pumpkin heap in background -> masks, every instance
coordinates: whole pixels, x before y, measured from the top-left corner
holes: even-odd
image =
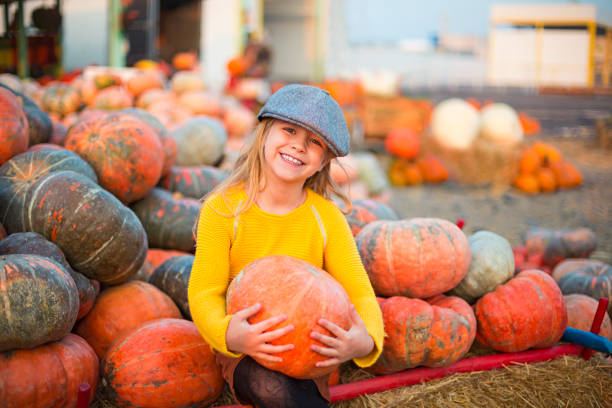
[[[388,153],[394,157],[391,162],[388,172],[389,178],[392,184],[397,186],[416,185],[420,184],[424,182],[431,183],[440,183],[446,181],[449,176],[449,172],[443,163],[434,155],[430,153],[422,154],[420,147],[420,135],[415,131],[411,129],[393,129],[385,138],[385,147]]]
[[[576,187],[582,185],[582,175],[578,169],[571,163],[564,159],[561,153],[553,145],[543,142],[536,142],[522,151],[519,164],[519,172],[513,182],[514,186],[523,192],[530,194],[536,194],[542,192],[553,192],[559,189],[566,189]]]

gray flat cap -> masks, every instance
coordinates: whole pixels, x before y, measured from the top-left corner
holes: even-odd
[[[260,121],[267,117],[279,119],[302,127],[316,134],[323,139],[332,152],[337,156],[344,156],[348,154],[350,146],[350,135],[343,114],[339,105],[325,90],[312,86],[297,84],[292,84],[283,87],[270,96],[258,114],[258,120]]]

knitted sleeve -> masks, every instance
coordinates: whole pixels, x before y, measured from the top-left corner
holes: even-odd
[[[211,347],[229,356],[236,357],[241,356],[228,351],[225,339],[226,330],[232,315],[226,315],[226,293],[229,282],[229,253],[232,235],[234,217],[220,214],[211,202],[207,201],[201,208],[197,231],[195,258],[191,272],[188,288],[188,298],[190,311],[192,319],[200,333]]]
[[[327,220],[326,231],[328,235],[325,253],[325,268],[345,289],[374,342],[375,346],[372,352],[366,356],[353,360],[359,367],[367,367],[375,363],[383,349],[384,333],[384,326],[381,311],[369,279],[361,261],[355,241],[352,235],[348,224],[341,212],[334,208]]]

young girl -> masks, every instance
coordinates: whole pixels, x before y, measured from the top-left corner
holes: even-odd
[[[264,407],[327,407],[329,402],[328,375],[312,380],[298,380],[259,365],[252,357],[270,361],[283,361],[277,354],[292,349],[293,344],[273,345],[269,343],[294,329],[282,314],[256,324],[249,324],[248,319],[258,313],[262,305],[258,303],[232,315],[226,313],[226,291],[231,280],[250,262],[267,255],[289,255],[306,261],[327,271],[345,288],[354,307],[351,312],[352,327],[345,330],[322,318],[318,324],[331,332],[329,337],[312,331],[309,336],[322,344],[311,349],[328,358],[316,364],[321,367],[331,366],[353,359],[358,366],[366,367],[374,363],[382,351],[384,332],[381,312],[344,215],[330,200],[333,192],[348,202],[333,186],[329,170],[331,158],[348,154],[350,138],[340,107],[323,89],[304,85],[287,85],[273,94],[258,114],[259,123],[250,144],[237,160],[231,175],[208,196],[202,207],[197,228],[196,252],[188,289],[189,305],[193,320],[203,337],[215,350],[225,379],[238,402]]]

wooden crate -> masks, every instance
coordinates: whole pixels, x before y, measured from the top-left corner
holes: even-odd
[[[365,96],[361,105],[360,111],[360,115],[363,125],[363,131],[366,139],[373,138],[384,138],[392,129],[399,128],[410,128],[420,132],[424,130],[429,117],[433,108],[431,101],[424,99],[416,99],[399,96],[391,98],[372,96]]]

